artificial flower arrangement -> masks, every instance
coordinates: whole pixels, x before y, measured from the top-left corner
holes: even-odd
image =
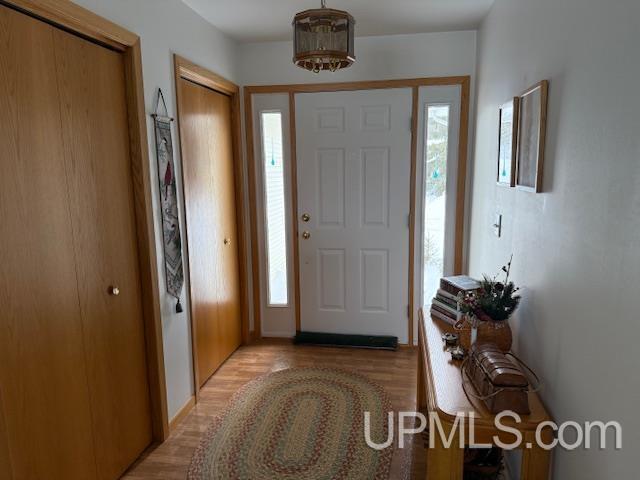
[[[459,308],[468,318],[484,322],[506,322],[519,305],[521,298],[517,293],[520,289],[513,284],[509,279],[512,260],[512,256],[507,265],[503,266],[501,270],[505,273],[505,278],[503,282],[497,281],[495,277],[490,279],[486,274],[480,282],[480,286],[477,290],[462,292],[458,295]]]

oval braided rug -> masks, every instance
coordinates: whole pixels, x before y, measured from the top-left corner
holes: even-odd
[[[205,434],[192,459],[188,474],[188,480],[227,480],[240,479],[263,480],[320,480],[341,479],[384,480],[388,478],[393,452],[392,447],[379,451],[367,446],[364,435],[364,411],[371,411],[371,439],[378,443],[386,442],[388,430],[387,412],[391,410],[391,404],[382,388],[360,375],[337,369],[311,367],[290,369],[268,374],[249,383],[235,394],[225,413],[216,419]]]

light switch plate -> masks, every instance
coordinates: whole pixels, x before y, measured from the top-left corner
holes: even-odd
[[[493,227],[494,227],[494,232],[496,236],[500,238],[502,233],[502,214],[496,213],[495,215],[495,219]]]

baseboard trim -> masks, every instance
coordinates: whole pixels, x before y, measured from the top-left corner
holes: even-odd
[[[293,339],[295,336],[295,332],[280,332],[276,331],[274,332],[262,332],[262,335],[259,337],[263,339],[274,338],[282,338]]]
[[[181,422],[190,412],[193,408],[195,406],[196,402],[195,396],[191,396],[187,401],[178,411],[174,417],[170,420],[169,424],[169,428],[170,432],[173,432]]]

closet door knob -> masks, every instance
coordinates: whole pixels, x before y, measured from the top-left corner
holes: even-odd
[[[116,286],[110,286],[108,290],[110,295],[114,296],[118,296],[120,293],[120,291],[118,287]]]
[[[231,239],[229,238],[225,238],[223,242],[225,246],[226,245],[229,245],[231,243]]]

